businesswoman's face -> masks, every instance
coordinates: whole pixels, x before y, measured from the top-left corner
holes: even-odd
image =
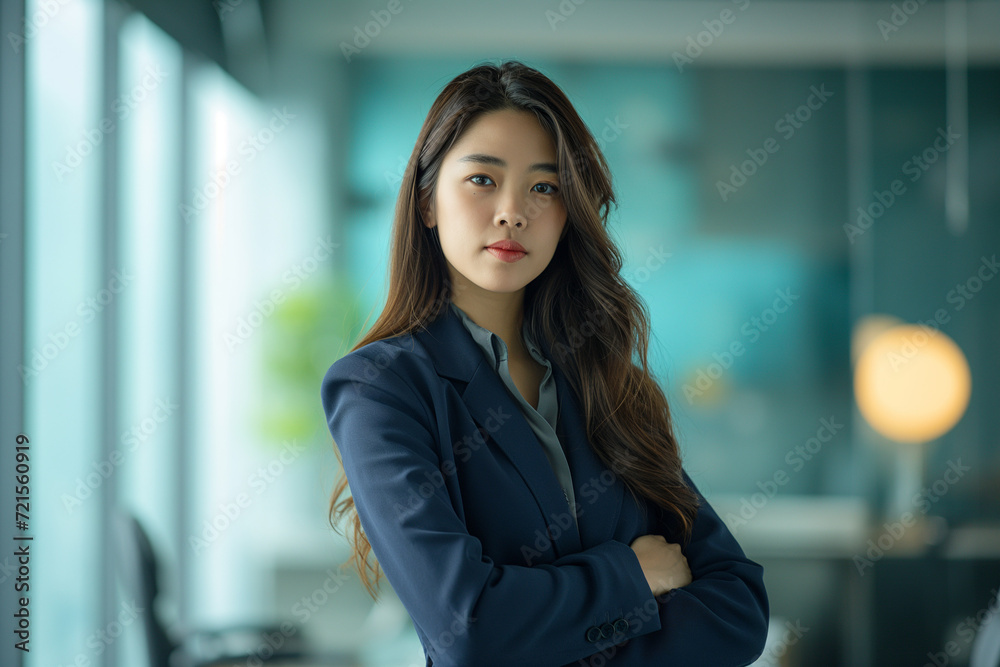
[[[482,114],[466,129],[443,159],[426,225],[436,226],[452,282],[458,289],[468,288],[507,293],[521,290],[544,270],[552,258],[566,223],[566,209],[560,193],[555,145],[532,112],[505,110]],[[512,252],[488,247],[508,238],[520,244],[525,252]]]

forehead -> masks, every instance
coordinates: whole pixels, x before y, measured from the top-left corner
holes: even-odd
[[[526,162],[541,158],[555,159],[556,149],[551,138],[542,126],[533,112],[510,109],[485,113],[476,118],[463,132],[451,149],[447,158],[453,161],[472,151],[491,154],[511,162]]]

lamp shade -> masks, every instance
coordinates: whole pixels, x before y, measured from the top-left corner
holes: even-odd
[[[944,333],[931,327],[912,325],[898,325],[887,329],[868,341],[857,360],[854,376],[855,397],[861,414],[876,431],[895,441],[917,443],[933,440],[951,429],[966,411],[971,392],[971,373],[965,356],[956,343]]]

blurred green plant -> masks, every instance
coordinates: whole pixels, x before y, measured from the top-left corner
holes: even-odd
[[[286,296],[261,328],[262,342],[263,386],[258,394],[261,398],[256,417],[259,430],[265,438],[276,443],[294,440],[309,448],[315,445],[329,447],[329,437],[320,400],[321,382],[330,365],[350,350],[362,331],[361,307],[349,280],[338,274],[329,273],[312,277],[308,282]]]

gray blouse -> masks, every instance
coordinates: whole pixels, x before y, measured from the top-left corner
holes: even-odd
[[[508,349],[504,341],[494,333],[478,325],[460,308],[451,302],[451,307],[483,351],[487,359],[503,381],[512,397],[517,403],[541,445],[563,489],[570,515],[578,523],[575,511],[575,495],[570,471],[566,457],[556,433],[558,414],[557,388],[550,361],[544,357],[535,342],[530,338],[526,324],[522,328],[522,338],[529,353],[535,360],[546,367],[546,372],[540,384],[537,410],[528,403],[516,387],[510,375],[508,367]]]

